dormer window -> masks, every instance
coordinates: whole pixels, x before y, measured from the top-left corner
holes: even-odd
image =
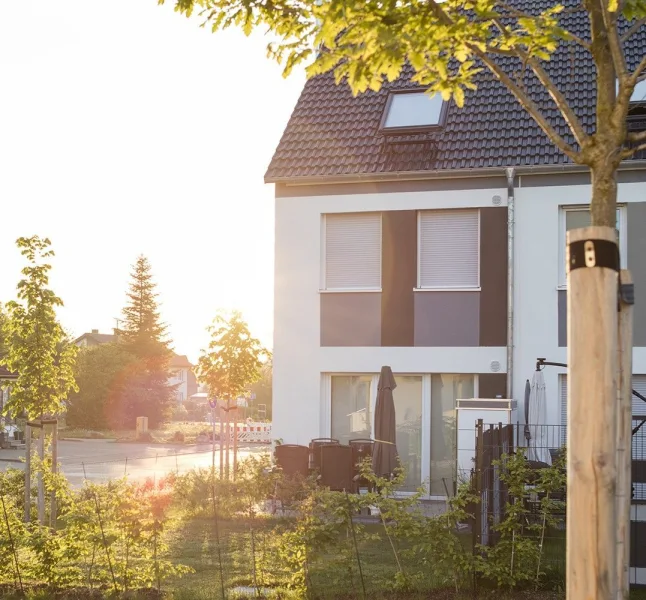
[[[630,100],[630,104],[639,103],[646,103],[646,80],[642,80],[637,82],[635,86],[632,94]]]
[[[382,120],[381,129],[384,133],[414,133],[440,127],[443,123],[445,112],[445,103],[439,93],[431,96],[424,92],[417,90],[394,92],[389,95]]]

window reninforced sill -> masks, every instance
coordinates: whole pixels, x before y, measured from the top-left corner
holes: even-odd
[[[424,288],[414,288],[413,292],[481,292],[481,287],[477,287],[463,287],[441,288],[430,288],[432,287]]]
[[[371,288],[367,289],[355,288],[350,289],[319,289],[319,293],[324,294],[349,293],[381,293],[383,289],[379,288]]]

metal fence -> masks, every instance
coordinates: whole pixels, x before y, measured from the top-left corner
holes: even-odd
[[[474,488],[480,504],[475,511],[473,532],[474,544],[493,545],[499,540],[494,526],[505,518],[505,506],[512,500],[501,476],[504,467],[504,456],[512,453],[515,448],[524,447],[530,466],[537,469],[546,465],[552,465],[567,444],[567,430],[565,426],[555,425],[484,425],[480,421],[476,427],[475,458],[473,477]],[[646,586],[646,425],[634,433],[632,440],[632,486],[630,582],[633,587]],[[549,528],[545,533],[546,560],[554,569],[565,573],[565,543],[566,515],[563,509],[563,515],[557,515],[557,526]],[[531,524],[532,514],[537,518],[540,507],[540,499],[528,481],[525,496],[522,500],[528,509],[527,524]],[[638,428],[643,417],[635,417],[633,421],[633,430]],[[564,489],[561,500],[567,501]]]

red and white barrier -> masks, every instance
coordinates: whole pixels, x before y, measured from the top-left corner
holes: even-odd
[[[271,423],[261,422],[243,422],[238,424],[238,442],[255,443],[271,443],[271,433],[272,427]],[[231,429],[231,439],[233,439],[233,427],[231,423],[230,431]]]

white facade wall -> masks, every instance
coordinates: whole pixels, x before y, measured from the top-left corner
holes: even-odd
[[[185,401],[188,399],[188,368],[182,367],[184,368],[174,369],[172,375],[168,381],[169,385],[177,385],[176,390],[176,396],[179,402]],[[183,399],[184,400],[180,401],[178,394],[181,393]]]
[[[275,239],[275,295],[273,405],[273,437],[288,443],[306,444],[313,438],[329,434],[329,380],[321,373],[377,373],[383,364],[390,365],[395,373],[417,374],[440,373],[488,373],[492,361],[498,361],[503,371],[506,367],[506,349],[485,347],[452,348],[440,347],[320,347],[320,294],[322,253],[321,240],[321,216],[327,213],[481,207],[492,207],[492,197],[498,194],[506,204],[507,189],[492,189],[290,197],[276,198]],[[531,379],[537,356],[556,362],[567,362],[567,349],[558,345],[558,307],[560,223],[559,207],[590,203],[590,185],[523,187],[521,176],[516,193],[515,229],[514,398],[522,405],[526,379]],[[545,371],[548,402],[547,413],[548,423],[559,424],[558,374],[565,370],[549,367]],[[646,183],[624,183],[619,186],[620,203],[646,201]],[[646,348],[634,348],[634,373],[646,373]],[[518,411],[512,418],[520,420],[524,416]]]
[[[522,187],[522,176],[515,197],[515,251],[514,380],[513,385],[514,395],[517,400],[522,400],[526,379],[531,379],[537,358],[542,357],[552,362],[567,363],[567,348],[558,346],[558,293],[560,270],[560,206],[584,205],[589,203],[591,195],[591,185],[550,186],[546,187]],[[554,367],[547,367],[544,371],[548,403],[547,408],[547,422],[553,424],[560,424],[558,375],[567,371]],[[619,187],[619,203],[646,202],[646,183],[621,183]],[[646,374],[646,347],[635,347],[633,355],[633,374]]]
[[[481,190],[438,191],[276,198],[275,239],[275,301],[273,383],[273,437],[287,443],[307,444],[313,438],[327,435],[327,391],[322,373],[378,373],[382,365],[390,365],[395,373],[417,374],[440,373],[468,373],[489,372],[491,361],[498,361],[504,366],[506,359],[506,348],[352,347],[320,347],[320,293],[322,253],[321,241],[322,215],[329,213],[484,207],[491,207],[493,195],[501,196],[504,205],[507,196],[506,189],[493,188]]]

